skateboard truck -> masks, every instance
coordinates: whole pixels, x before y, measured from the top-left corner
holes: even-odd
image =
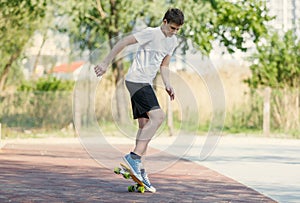
[[[120,167],[115,167],[114,169],[114,173],[119,174],[120,174],[126,179],[131,179],[137,184],[128,186],[128,192],[132,192],[136,191],[142,193],[144,193],[145,192],[145,188],[143,182],[142,182],[134,176],[129,167],[122,163],[120,163]]]

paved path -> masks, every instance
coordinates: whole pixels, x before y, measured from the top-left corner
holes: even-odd
[[[232,178],[282,203],[300,203],[300,140],[265,138],[241,137],[232,137],[228,136],[221,139],[215,151],[210,158],[205,161],[199,163],[222,174]],[[190,160],[194,160],[193,152],[190,150]]]
[[[68,143],[64,142],[52,143],[47,141],[42,143],[26,142],[8,143],[1,149],[0,156],[0,202],[210,202],[275,202],[275,201],[235,181],[201,165],[180,158],[175,164],[163,171],[154,174],[150,174],[150,177],[157,188],[158,192],[154,194],[148,193],[143,194],[127,192],[126,188],[130,183],[99,164],[88,156],[86,152],[78,142],[72,141]],[[99,153],[109,153],[104,146],[99,146]],[[157,160],[152,160],[151,163],[157,165],[164,164]],[[126,145],[119,145],[119,148],[128,149],[132,146]],[[119,157],[115,157],[111,162],[119,163]],[[166,155],[165,159],[171,158],[171,155]],[[109,157],[114,157],[113,152]]]
[[[209,168],[217,172],[233,179],[263,194],[272,198],[279,202],[286,203],[300,203],[300,140],[272,138],[266,138],[247,136],[226,136],[221,138],[215,150],[210,157],[203,161],[199,161],[199,155],[204,143],[205,137],[198,137],[198,138],[184,158],[193,161]],[[166,146],[163,141],[155,142],[155,147],[159,149],[164,149]],[[178,151],[186,145],[177,146],[175,151]]]

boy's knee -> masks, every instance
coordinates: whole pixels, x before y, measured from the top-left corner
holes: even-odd
[[[164,112],[160,109],[159,109],[155,111],[153,117],[153,123],[154,121],[157,125],[161,125],[165,118],[165,116]]]
[[[165,119],[165,114],[161,109],[161,114],[159,118],[160,125]]]

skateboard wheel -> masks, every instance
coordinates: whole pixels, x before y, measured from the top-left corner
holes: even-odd
[[[137,189],[138,192],[143,193],[145,192],[145,188],[143,186],[139,186]]]
[[[139,184],[135,184],[135,187],[137,191],[139,187]]]
[[[135,190],[135,186],[133,185],[129,186],[128,187],[128,192],[134,192]]]
[[[119,174],[120,174],[121,169],[119,167],[115,167],[114,169],[114,173]]]
[[[126,172],[123,174],[123,176],[125,179],[129,179],[130,177],[130,173]]]

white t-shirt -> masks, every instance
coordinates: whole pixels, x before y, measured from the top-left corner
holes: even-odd
[[[129,69],[125,79],[130,82],[143,83],[147,83],[152,84],[155,77],[157,73],[164,58],[168,55],[172,55],[175,49],[178,44],[176,36],[174,35],[171,37],[166,37],[159,26],[154,28],[148,27],[141,31],[134,34],[134,36],[138,42],[139,46],[138,50],[131,66]]]

